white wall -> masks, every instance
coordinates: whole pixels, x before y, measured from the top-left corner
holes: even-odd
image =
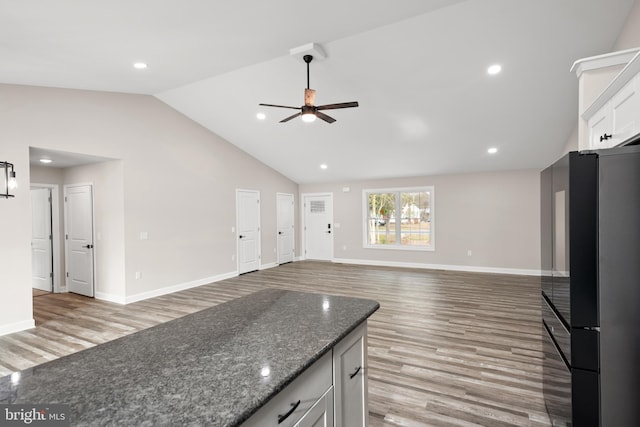
[[[68,168],[63,170],[64,184],[93,184],[94,222],[95,296],[99,298],[119,301],[122,296],[127,295],[127,279],[125,274],[126,252],[124,229],[125,211],[123,195],[124,191],[123,176],[123,161],[117,160]]]
[[[271,169],[151,96],[10,85],[0,85],[0,127],[2,134],[0,153],[4,160],[15,163],[20,185],[15,199],[0,200],[0,259],[3,276],[0,282],[0,300],[12,302],[0,311],[0,332],[19,329],[32,322],[30,248],[31,218],[28,192],[30,179],[29,146],[110,158],[118,161],[71,169],[64,171],[64,181],[94,181],[96,188],[96,230],[101,232],[102,240],[96,242],[98,290],[123,301],[146,296],[165,290],[231,275],[237,271],[236,261],[231,259],[236,251],[236,236],[230,231],[235,225],[235,188],[260,189],[262,202],[262,265],[275,263],[276,192],[298,193],[298,185]],[[140,240],[141,231],[148,232],[149,240]],[[135,279],[135,271],[143,273],[140,280]]]
[[[31,248],[30,244],[31,228],[31,212],[28,179],[29,175],[28,156],[25,156],[24,150],[17,142],[18,138],[5,131],[2,117],[10,104],[6,102],[0,102],[0,126],[2,138],[0,138],[0,159],[14,164],[18,186],[14,193],[17,197],[8,199],[0,198],[0,269],[1,273],[0,278],[0,335],[35,326],[32,316],[31,271]]]
[[[334,200],[334,221],[341,226],[334,229],[334,258],[339,261],[386,265],[444,268],[474,271],[491,271],[533,274],[538,274],[540,262],[539,170],[516,171],[408,178],[300,186],[300,193],[332,192]],[[435,251],[402,251],[363,248],[363,214],[362,189],[426,186],[435,186]],[[344,193],[342,187],[350,187],[350,192]],[[472,251],[472,257],[467,256],[468,249]]]
[[[614,51],[640,47],[640,1],[636,0],[630,12],[614,46]]]

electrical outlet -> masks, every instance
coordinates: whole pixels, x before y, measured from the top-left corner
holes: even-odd
[[[235,256],[236,258],[235,254],[232,254],[231,258],[233,262],[234,260],[235,262]]]
[[[347,246],[345,245],[344,244],[342,248],[344,252],[345,251],[347,250]]]
[[[140,240],[147,240],[148,238],[148,232],[140,232]]]

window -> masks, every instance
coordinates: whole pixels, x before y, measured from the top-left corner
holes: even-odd
[[[434,250],[434,187],[421,187],[417,188],[363,190],[364,232],[364,246],[370,248],[422,250]]]

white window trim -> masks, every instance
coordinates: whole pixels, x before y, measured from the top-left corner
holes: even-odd
[[[394,250],[407,251],[435,251],[435,190],[434,186],[422,186],[418,187],[404,187],[384,188],[362,189],[362,209],[363,239],[363,248],[368,249]],[[368,194],[373,193],[395,193],[398,192],[430,192],[430,242],[429,246],[418,246],[402,245],[397,243],[392,245],[370,245],[368,242]]]

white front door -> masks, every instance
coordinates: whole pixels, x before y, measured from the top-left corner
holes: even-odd
[[[65,206],[65,227],[67,286],[69,291],[90,297],[94,297],[94,267],[93,244],[93,206],[92,185],[68,185],[64,186]]]
[[[260,265],[260,194],[258,191],[246,190],[236,190],[237,208],[237,226],[238,248],[238,273],[241,274],[257,270]]]
[[[293,194],[277,193],[277,240],[278,264],[282,264],[293,261],[295,249],[294,238],[294,198]]]
[[[51,190],[48,188],[33,188],[29,191],[31,195],[32,225],[31,252],[32,256],[32,288],[52,292],[52,287],[53,264],[52,262],[52,221],[51,198]]]
[[[333,219],[332,194],[323,194],[319,195],[303,195],[305,256],[306,259],[323,260],[333,260]]]

